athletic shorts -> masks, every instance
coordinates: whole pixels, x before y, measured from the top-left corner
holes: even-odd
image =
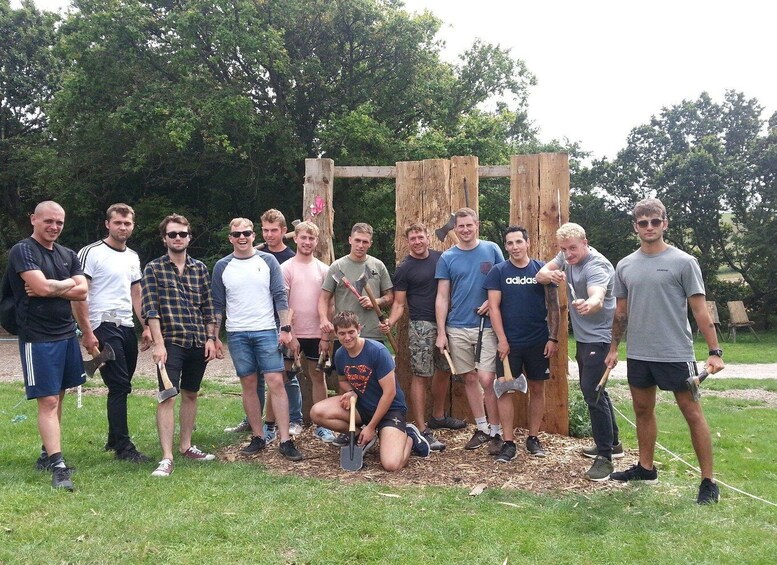
[[[254,374],[283,373],[284,369],[283,357],[278,347],[278,331],[273,330],[228,332],[228,342],[230,354],[238,377],[246,377]]]
[[[436,323],[427,321],[411,321],[409,323],[409,332],[408,336],[411,368],[413,375],[421,377],[430,377],[434,375],[435,369],[446,371],[450,370],[444,357],[436,346],[437,332]]]
[[[76,336],[68,339],[49,342],[27,342],[19,339],[19,348],[25,385],[26,399],[32,399],[50,396],[57,396],[64,390],[82,385],[86,380],[79,342]]]
[[[508,358],[513,376],[516,377],[522,372],[528,380],[550,380],[549,359],[544,357],[544,353],[546,342],[543,342],[536,345],[520,348],[510,346],[510,350]]]
[[[176,389],[194,392],[199,392],[206,367],[205,354],[205,347],[199,347],[185,348],[171,343],[165,343],[167,358],[165,365],[170,381]],[[157,370],[159,390],[164,390],[164,386]]]
[[[680,391],[687,390],[687,377],[698,375],[695,361],[685,362],[661,362],[638,360],[627,358],[627,377],[628,383],[636,388],[649,388],[655,386],[665,391]]]
[[[317,361],[319,357],[319,348],[320,338],[297,338],[300,345],[300,352],[304,355],[306,359],[313,361]]]
[[[378,432],[385,427],[392,427],[400,430],[404,432],[406,431],[406,412],[400,409],[386,411],[387,412],[378,424],[377,429]],[[359,407],[357,401],[357,410],[361,418],[362,424],[366,425],[372,419],[373,413],[363,412]]]
[[[475,369],[479,369],[489,372],[495,372],[497,355],[497,340],[495,334],[491,328],[485,328],[482,339],[480,362],[475,364],[475,355],[479,328],[460,328],[446,327],[450,355],[456,370],[462,375]]]

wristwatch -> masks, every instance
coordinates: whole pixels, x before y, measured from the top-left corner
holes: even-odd
[[[722,358],[723,356],[723,350],[721,349],[712,349],[708,351],[709,356],[717,356]]]
[[[290,333],[292,329],[290,325],[285,325],[280,327],[280,331]]]
[[[208,335],[207,338],[207,340],[214,341],[214,343],[217,339],[215,335]]]

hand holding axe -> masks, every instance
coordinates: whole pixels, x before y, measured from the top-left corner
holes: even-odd
[[[505,393],[513,393],[516,391],[526,393],[528,389],[528,384],[525,376],[521,373],[517,379],[514,379],[512,373],[508,357],[506,355],[502,360],[502,371],[499,370],[499,364],[497,364],[497,379],[494,380],[493,387],[495,393],[498,399]],[[500,371],[503,375],[499,375]]]
[[[595,403],[599,402],[602,392],[604,389],[608,380],[611,370],[612,369],[608,367],[605,371],[599,382],[595,388],[596,396]]]
[[[106,343],[100,352],[90,360],[83,361],[84,370],[88,378],[93,377],[96,371],[108,361],[115,360],[116,358],[114,350],[110,345]]]
[[[178,395],[178,391],[171,382],[168,376],[165,365],[160,361],[157,366],[161,380],[163,384],[164,390],[158,392],[157,398],[159,404],[170,398],[172,398]]]
[[[686,379],[687,386],[690,391],[694,402],[698,402],[700,399],[700,393],[699,386],[709,375],[706,369],[703,369],[698,376],[691,376]]]

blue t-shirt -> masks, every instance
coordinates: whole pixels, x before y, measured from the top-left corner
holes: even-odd
[[[536,282],[536,275],[545,263],[535,259],[531,259],[525,268],[518,268],[509,260],[495,266],[489,273],[484,284],[485,290],[498,290],[502,292],[500,308],[505,332],[509,346],[517,348],[529,347],[546,342],[549,336],[547,324],[547,308],[545,300],[545,286]]]
[[[357,406],[360,412],[373,415],[383,394],[379,381],[394,371],[395,365],[393,358],[385,346],[371,339],[365,339],[364,347],[356,357],[351,357],[345,348],[341,347],[335,352],[334,359],[337,373],[344,376],[357,395]],[[389,410],[398,410],[407,411],[404,394],[394,373],[396,393]]]
[[[480,240],[477,246],[470,250],[463,250],[454,246],[444,252],[437,264],[435,279],[449,280],[451,285],[450,298],[450,310],[447,317],[446,326],[461,328],[470,328],[477,327],[480,322],[480,316],[474,312],[487,300],[487,292],[483,286],[486,277],[494,265],[504,262],[503,255],[499,247],[492,242]],[[486,327],[490,327],[490,322],[486,318]]]

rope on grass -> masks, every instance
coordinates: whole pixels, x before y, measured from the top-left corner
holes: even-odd
[[[762,502],[771,506],[777,507],[777,504],[770,501],[749,493],[726,483],[721,480],[716,478],[717,483],[736,492],[751,498]],[[701,472],[699,468],[686,461],[681,457],[662,445],[658,442],[656,442],[656,446],[698,473]],[[618,414],[636,429],[636,424],[633,422],[612,403],[612,406]]]

